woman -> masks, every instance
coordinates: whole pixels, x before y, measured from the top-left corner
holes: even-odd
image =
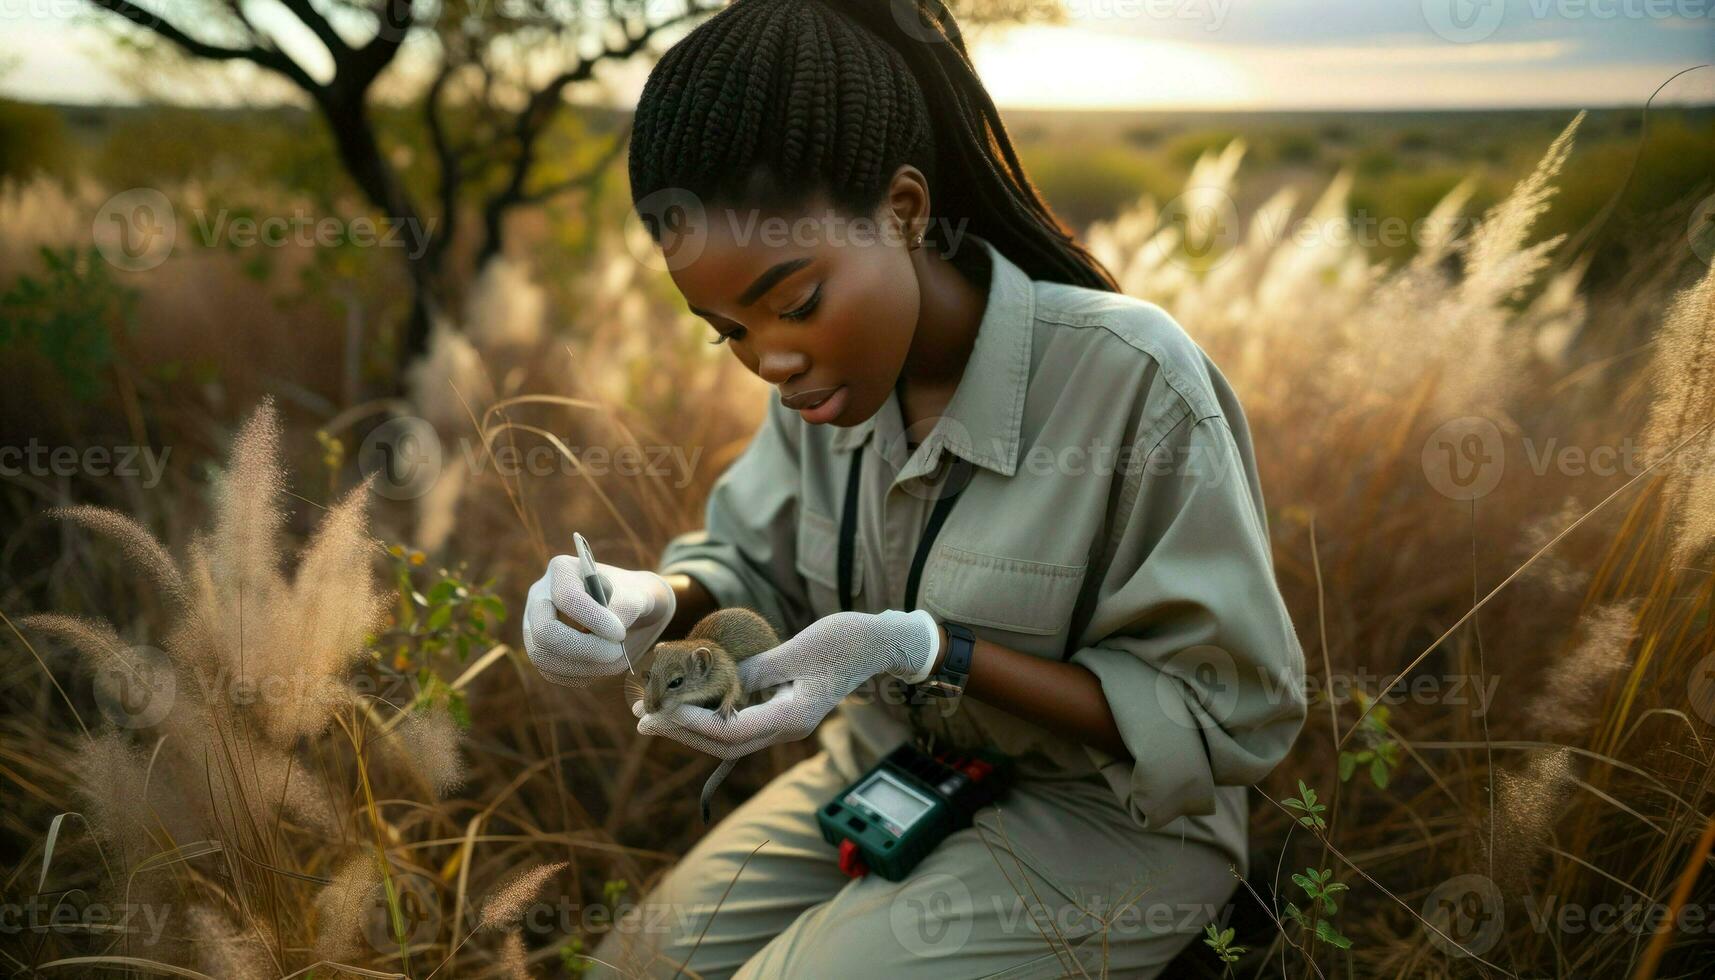
[[[640,717],[639,728],[729,759],[815,731],[821,748],[718,823],[599,947],[596,959],[634,973],[756,977],[951,976],[1154,975],[1221,912],[1247,865],[1245,789],[1282,759],[1303,722],[1302,653],[1273,578],[1263,503],[1242,408],[1219,371],[1163,310],[1119,293],[1111,277],[1062,227],[1025,177],[997,112],[971,68],[958,27],[938,0],[735,0],[664,54],[640,96],[630,150],[631,192],[679,290],[748,368],[780,389],[751,445],[713,486],[705,529],[674,538],[655,572],[600,566],[614,593],[606,609],[585,594],[572,558],[557,556],[528,597],[523,641],[544,675],[567,684],[625,672],[629,660],[720,606],[757,608],[791,639],[741,665],[746,690],[789,683],[775,698],[729,717],[684,705]],[[989,746],[1015,760],[1011,795],[941,843],[901,881],[848,876],[817,828],[816,812],[889,750],[909,740],[924,748]]]

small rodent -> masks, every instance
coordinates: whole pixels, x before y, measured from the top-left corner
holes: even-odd
[[[735,607],[714,611],[698,621],[683,639],[657,643],[641,697],[646,712],[654,713],[682,704],[706,708],[728,717],[752,702],[741,687],[736,663],[780,644],[777,633],[766,619],[749,608]],[[723,760],[706,783],[701,796],[701,812],[705,824],[709,821],[711,795],[736,764],[736,759]]]

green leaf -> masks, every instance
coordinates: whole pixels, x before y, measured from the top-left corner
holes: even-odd
[[[443,629],[451,619],[452,609],[451,605],[436,605],[427,618],[427,628],[432,631]]]
[[[1352,944],[1350,940],[1342,935],[1327,919],[1318,920],[1316,928],[1316,933],[1319,938],[1341,949],[1349,949]]]
[[[1389,781],[1389,771],[1386,761],[1379,757],[1372,761],[1370,768],[1370,775],[1373,783],[1379,789],[1386,789]]]
[[[1355,755],[1349,752],[1342,751],[1339,758],[1339,778],[1341,782],[1348,782],[1355,770],[1357,762]]]

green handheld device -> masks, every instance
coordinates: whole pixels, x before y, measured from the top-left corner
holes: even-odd
[[[889,880],[899,881],[947,835],[971,825],[975,811],[1003,795],[1011,779],[1010,759],[986,748],[967,753],[949,751],[928,755],[908,742],[899,746],[818,811],[818,823],[825,841],[839,847],[839,865],[846,874],[856,878],[871,870]]]

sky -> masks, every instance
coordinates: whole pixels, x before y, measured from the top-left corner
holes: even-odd
[[[1356,109],[1638,105],[1675,72],[1715,60],[1715,0],[1040,0],[1064,7],[1066,22],[983,32],[972,42],[972,59],[997,104],[1011,108],[1194,109]],[[94,24],[87,0],[0,0],[0,94],[15,98],[85,103],[139,101],[143,94],[115,66],[113,35]],[[319,73],[327,58],[274,0],[242,0],[254,20]],[[1682,77],[1660,96],[1662,101],[1715,102],[1715,67]],[[636,62],[605,73],[605,99],[629,106],[648,69]],[[200,87],[185,87],[179,101],[220,102],[236,97]],[[137,0],[167,14],[196,8],[195,0]],[[269,89],[244,86],[248,99]],[[194,18],[180,23],[195,32]]]

